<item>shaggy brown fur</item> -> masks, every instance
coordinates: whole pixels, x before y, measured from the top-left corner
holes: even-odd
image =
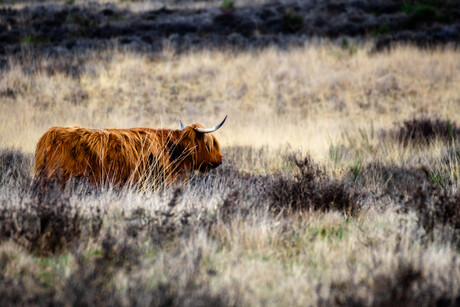
[[[83,178],[96,185],[109,184],[120,186],[127,184],[134,184],[146,179],[153,180],[154,183],[163,182],[170,183],[177,179],[194,170],[205,172],[220,165],[223,157],[217,140],[213,134],[197,132],[195,128],[205,128],[199,124],[193,124],[181,130],[140,128],[126,129],[88,129],[80,127],[51,127],[39,140],[35,154],[35,173],[38,178],[53,178],[64,184],[71,178]]]

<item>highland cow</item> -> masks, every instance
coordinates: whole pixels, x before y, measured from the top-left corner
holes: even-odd
[[[52,127],[41,137],[37,145],[35,155],[35,174],[37,179],[54,179],[64,185],[71,178],[84,179],[94,185],[108,185],[121,186],[149,182],[153,184],[171,183],[181,178],[185,179],[187,175],[195,170],[204,173],[220,165],[223,157],[218,141],[212,133],[221,127],[225,121],[226,117],[221,123],[212,128],[205,128],[200,124],[196,123],[184,128],[181,121],[181,130],[165,129],[135,128],[131,129],[88,129],[76,126],[72,127]]]

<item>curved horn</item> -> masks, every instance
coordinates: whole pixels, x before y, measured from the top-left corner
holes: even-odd
[[[184,128],[184,126],[181,120],[180,121],[180,130],[183,130]]]
[[[212,128],[196,128],[194,129],[198,132],[205,133],[210,133],[215,131],[221,127],[224,123],[227,117],[227,114],[221,123],[220,123],[216,126]]]

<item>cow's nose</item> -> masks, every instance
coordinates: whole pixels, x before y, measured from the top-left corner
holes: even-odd
[[[220,161],[212,163],[212,168],[215,168],[221,165],[222,163],[222,161]]]

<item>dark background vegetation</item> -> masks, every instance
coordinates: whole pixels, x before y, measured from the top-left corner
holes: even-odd
[[[340,39],[344,48],[348,47],[351,39],[372,39],[375,50],[381,50],[395,43],[413,43],[423,47],[450,44],[457,46],[460,36],[460,6],[458,1],[440,0],[383,0],[379,1],[359,0],[345,1],[268,1],[262,4],[253,5],[249,1],[246,5],[236,6],[233,1],[209,1],[209,7],[194,8],[193,1],[157,1],[155,8],[136,12],[126,8],[125,2],[102,4],[91,2],[82,5],[69,0],[58,4],[27,2],[24,8],[13,8],[6,6],[0,9],[0,55],[5,66],[5,55],[23,53],[24,49],[37,51],[47,57],[68,52],[112,48],[116,46],[149,53],[161,51],[166,44],[177,51],[208,48],[229,48],[235,50],[273,46],[284,48],[303,45],[313,38]],[[6,5],[16,1],[2,1]]]

